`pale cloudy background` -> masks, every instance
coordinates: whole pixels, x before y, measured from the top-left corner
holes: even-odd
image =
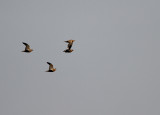
[[[160,31],[160,1],[158,0],[0,0],[0,115],[160,115],[160,60]],[[67,45],[64,41],[70,39],[76,40],[73,46],[74,52],[66,55],[63,51]],[[24,48],[23,42],[27,42],[35,50],[29,54],[21,52]],[[47,61],[52,62],[57,69],[55,73],[48,73],[44,72],[48,69]]]

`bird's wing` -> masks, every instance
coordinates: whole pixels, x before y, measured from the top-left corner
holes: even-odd
[[[49,64],[49,70],[53,69],[53,65],[49,62],[46,63]]]
[[[65,41],[63,42],[70,43],[69,40],[67,41]]]
[[[64,42],[71,43],[72,43],[76,40],[68,40]]]
[[[23,43],[26,47],[26,49],[30,49],[30,46],[26,43],[23,42]]]

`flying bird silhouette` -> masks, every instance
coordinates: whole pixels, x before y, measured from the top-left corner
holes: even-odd
[[[26,46],[24,51],[21,52],[25,52],[29,53],[33,51],[33,49],[30,49],[30,47],[27,43],[21,42]]]
[[[57,69],[52,66],[54,65],[49,62],[46,63],[49,64],[49,70],[45,71],[48,72],[52,72],[57,71],[55,70]]]
[[[69,40],[64,42],[68,43],[68,49],[71,49],[72,46],[74,41],[76,40]]]

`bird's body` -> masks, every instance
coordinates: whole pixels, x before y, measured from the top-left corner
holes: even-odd
[[[24,51],[21,52],[25,52],[29,53],[33,51],[33,49],[30,49],[30,47],[27,43],[21,42],[26,46]]]
[[[57,71],[55,70],[57,69],[52,66],[54,65],[49,62],[46,63],[49,64],[49,70],[45,71],[48,72],[52,72]]]

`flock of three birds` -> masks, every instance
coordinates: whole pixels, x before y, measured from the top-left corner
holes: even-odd
[[[76,40],[69,40],[64,42],[68,43],[68,48],[62,52],[69,53],[70,53],[74,50],[70,48],[72,47],[74,41]],[[31,49],[29,45],[27,43],[21,42],[26,46],[24,51],[21,52],[25,52],[29,53],[33,51],[33,49]],[[52,63],[48,62],[46,63],[49,64],[49,70],[45,71],[48,72],[52,72],[56,71],[56,68],[54,68]]]

